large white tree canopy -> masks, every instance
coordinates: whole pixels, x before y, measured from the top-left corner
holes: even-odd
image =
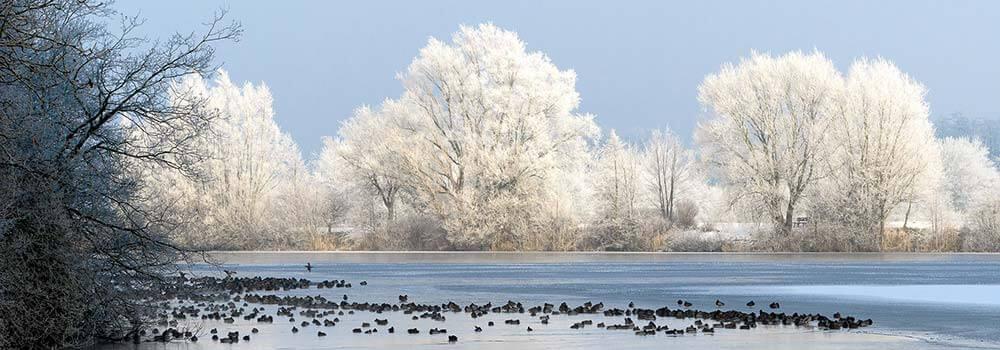
[[[406,92],[398,99],[386,101],[377,112],[362,111],[346,124],[346,143],[365,134],[354,135],[360,123],[378,123],[379,142],[387,146],[399,173],[397,177],[410,189],[419,206],[439,217],[458,246],[484,248],[515,248],[520,236],[532,230],[537,212],[558,201],[564,206],[576,205],[574,201],[559,197],[561,191],[555,190],[581,173],[589,140],[598,132],[591,116],[577,114],[579,96],[575,89],[575,72],[559,70],[543,53],[526,51],[524,43],[514,33],[486,24],[475,27],[462,27],[449,44],[432,38],[399,78]],[[359,166],[383,162],[363,159],[352,157]],[[365,157],[380,157],[381,152],[372,152]],[[369,118],[382,118],[386,121],[363,121]]]
[[[844,208],[850,210],[853,221],[863,223],[860,228],[871,228],[874,232],[874,245],[878,247],[890,213],[900,204],[916,202],[929,197],[939,189],[941,172],[940,154],[928,113],[928,107],[924,99],[926,89],[885,59],[860,59],[853,64],[847,78],[836,121],[831,129],[837,148],[833,150],[827,178],[835,184],[830,188],[835,196],[844,196],[844,203],[852,203]]]
[[[289,135],[281,131],[275,122],[272,97],[266,85],[254,85],[249,83],[239,86],[233,83],[226,72],[220,71],[213,81],[196,77],[185,79],[173,90],[180,92],[173,95],[174,104],[183,105],[192,97],[204,101],[204,108],[217,116],[211,124],[210,130],[192,141],[202,150],[203,159],[195,168],[202,178],[192,178],[179,173],[155,169],[149,170],[149,177],[159,185],[153,187],[164,202],[177,205],[185,215],[195,218],[189,235],[178,237],[182,242],[214,248],[253,248],[270,245],[287,238],[283,237],[297,225],[289,222],[289,216],[310,203],[306,202],[287,203],[305,190],[300,182],[310,181],[310,175],[296,145]]]
[[[699,99],[714,117],[699,125],[697,138],[708,161],[722,168],[721,176],[735,198],[761,202],[764,206],[765,214],[787,230],[791,227],[795,207],[809,186],[819,179],[818,167],[829,150],[827,131],[836,109],[837,100],[843,87],[843,79],[830,60],[818,52],[809,53],[793,52],[779,57],[755,53],[737,65],[725,64],[718,73],[707,76],[699,89]]]

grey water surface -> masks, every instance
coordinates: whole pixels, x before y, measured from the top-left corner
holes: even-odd
[[[223,267],[199,264],[190,267],[198,275],[219,275],[220,267],[237,271],[239,276],[265,276],[306,278],[311,280],[344,279],[355,284],[351,289],[311,289],[277,292],[290,295],[321,295],[337,302],[347,293],[351,301],[396,303],[398,294],[408,294],[411,301],[421,303],[500,304],[512,299],[528,307],[545,303],[577,305],[590,301],[624,309],[630,301],[643,308],[675,307],[678,299],[690,300],[698,310],[714,310],[716,298],[728,304],[723,308],[755,312],[771,302],[779,302],[783,312],[832,314],[836,312],[876,321],[874,326],[862,330],[840,331],[807,330],[789,326],[762,326],[750,331],[720,330],[714,335],[657,336],[641,337],[625,332],[591,328],[572,330],[568,326],[582,317],[553,316],[551,324],[543,325],[535,318],[520,314],[521,326],[503,325],[509,315],[493,315],[474,320],[464,313],[447,314],[447,322],[413,321],[401,313],[344,315],[339,325],[325,330],[330,336],[317,338],[318,327],[307,327],[297,334],[290,333],[291,323],[277,317],[273,326],[240,321],[230,325],[198,320],[191,327],[197,329],[241,330],[244,334],[253,326],[262,330],[249,342],[226,346],[205,339],[197,343],[122,345],[109,348],[359,349],[398,348],[597,349],[681,347],[691,349],[897,349],[1000,348],[1000,255],[984,254],[727,254],[615,253],[481,253],[227,252],[213,254]],[[389,318],[397,333],[372,335],[352,334],[350,329],[376,318]],[[409,328],[445,327],[461,341],[449,345],[446,335],[409,335],[399,331]],[[620,319],[593,316],[594,322],[620,323]],[[691,320],[666,320],[672,326],[685,327]],[[479,334],[471,331],[477,324],[486,329]],[[744,304],[753,299],[757,305],[752,310]],[[498,326],[485,328],[487,320],[494,320]],[[303,266],[307,261],[315,267],[310,273]],[[365,279],[368,286],[357,285]]]

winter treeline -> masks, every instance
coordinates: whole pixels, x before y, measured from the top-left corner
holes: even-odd
[[[844,73],[820,52],[774,55],[755,53],[706,77],[697,92],[705,111],[690,148],[668,128],[652,131],[640,142],[628,142],[611,130],[602,133],[592,116],[580,110],[575,71],[559,69],[544,53],[529,51],[516,34],[488,24],[462,28],[449,41],[431,40],[398,77],[404,92],[376,106],[360,106],[308,165],[289,136],[278,130],[266,85],[234,85],[224,72],[212,80],[194,78],[177,82],[177,104],[197,95],[219,116],[197,142],[208,158],[195,169],[203,176],[191,177],[150,167],[144,170],[157,186],[150,192],[189,226],[177,240],[198,247],[221,248],[555,250],[708,250],[731,249],[796,250],[994,250],[999,247],[1000,201],[996,200],[997,170],[981,142],[963,137],[936,139],[923,86],[884,58],[860,58]]]

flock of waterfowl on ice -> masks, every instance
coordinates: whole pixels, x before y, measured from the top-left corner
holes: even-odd
[[[778,302],[767,303],[768,310],[753,311],[757,305],[754,301],[745,302],[746,311],[724,310],[726,304],[720,300],[715,301],[713,311],[697,310],[691,301],[677,300],[676,304],[655,309],[641,308],[630,302],[626,308],[608,308],[601,302],[571,306],[566,303],[529,306],[513,301],[495,305],[491,303],[462,305],[452,302],[441,304],[423,304],[410,301],[409,295],[399,295],[395,302],[375,303],[350,301],[347,294],[335,301],[322,296],[296,296],[269,294],[269,292],[309,289],[351,289],[353,284],[344,280],[326,280],[315,282],[305,279],[262,277],[236,277],[236,272],[225,270],[226,277],[189,277],[182,273],[176,288],[163,294],[160,305],[163,310],[157,323],[158,328],[133,332],[126,337],[133,342],[210,341],[232,344],[251,341],[259,332],[258,328],[249,326],[242,330],[234,330],[236,320],[241,318],[249,323],[272,324],[276,322],[288,322],[288,333],[305,336],[326,337],[332,327],[349,327],[354,334],[387,334],[400,333],[446,337],[448,342],[458,342],[459,338],[444,328],[435,327],[396,329],[387,317],[379,318],[380,313],[401,312],[415,321],[424,320],[441,326],[447,317],[465,316],[478,319],[490,314],[502,314],[504,327],[521,327],[522,318],[526,324],[533,318],[535,327],[546,327],[552,317],[570,317],[583,318],[568,327],[574,330],[593,327],[614,331],[630,331],[639,336],[713,334],[719,329],[752,330],[761,325],[781,325],[807,329],[838,330],[856,329],[873,325],[872,319],[861,319],[836,313],[831,316],[782,312]],[[224,324],[208,330],[183,330],[193,318]],[[348,324],[339,318],[365,311],[374,315],[373,321]],[[671,328],[661,321],[666,319],[691,320],[685,328]],[[474,326],[474,332],[485,332],[496,325],[493,320]],[[523,331],[533,332],[531,325],[526,325]],[[359,281],[358,286],[367,286],[367,281]],[[307,263],[306,268],[312,272],[313,266]]]

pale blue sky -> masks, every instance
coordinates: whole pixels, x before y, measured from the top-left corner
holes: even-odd
[[[688,138],[702,113],[696,98],[696,88],[706,74],[716,71],[723,62],[739,60],[753,49],[774,53],[819,48],[844,70],[856,56],[886,56],[927,86],[932,113],[1000,116],[1000,1],[794,1],[548,1],[530,0],[483,2],[449,0],[445,1],[232,1],[222,0],[158,1],[121,0],[115,5],[126,14],[139,14],[148,20],[142,31],[157,36],[194,29],[221,6],[230,9],[229,18],[242,22],[245,33],[240,42],[220,45],[217,57],[235,81],[266,82],[274,96],[277,123],[295,138],[307,159],[319,150],[322,136],[335,134],[340,124],[358,105],[373,105],[400,94],[401,86],[395,79],[431,36],[447,40],[460,24],[490,22],[519,33],[530,49],[544,51],[560,69],[574,69],[578,75],[577,88],[582,98],[581,111],[595,114],[602,129],[614,128],[627,137],[642,138],[649,129],[667,125]]]

